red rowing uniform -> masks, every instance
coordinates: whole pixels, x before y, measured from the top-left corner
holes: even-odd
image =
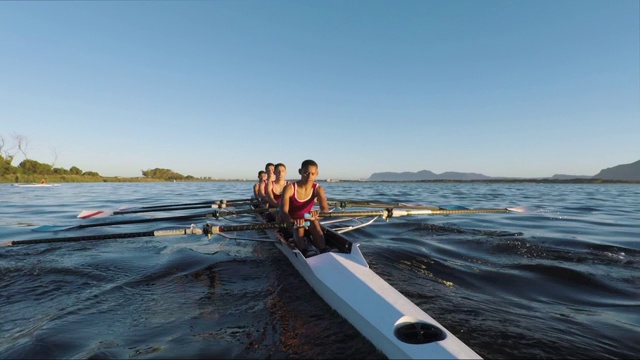
[[[279,203],[281,199],[282,195],[282,190],[284,189],[281,189],[281,191],[279,194],[275,193],[274,188],[275,181],[273,181],[271,182],[272,186],[271,193],[273,197],[274,200]],[[283,187],[289,184],[288,180],[287,182],[286,180],[285,183]]]
[[[310,196],[306,199],[300,200],[297,197],[297,182],[292,183],[293,189],[293,194],[290,199],[289,208],[289,214],[293,220],[300,219],[304,219],[304,215],[310,212],[314,204],[317,197],[316,193],[317,183],[312,184],[313,189]]]
[[[263,196],[266,196],[268,180],[264,179],[266,180],[261,180],[261,182],[260,186],[264,186],[264,191],[263,189],[264,194]],[[258,193],[260,196],[260,187],[259,186]],[[260,200],[262,200],[262,196],[261,196],[260,197]]]

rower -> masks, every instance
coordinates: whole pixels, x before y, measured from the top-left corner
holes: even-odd
[[[258,181],[254,184],[253,189],[254,198],[257,200],[259,200],[259,191],[260,183],[261,183],[266,180],[266,176],[267,176],[266,172],[262,170],[261,169],[258,173]]]
[[[308,248],[305,242],[305,227],[302,227],[305,221],[309,222],[308,229],[311,236],[311,241],[316,248],[322,253],[331,251],[326,245],[323,233],[318,220],[318,210],[311,210],[316,200],[318,201],[322,212],[329,212],[329,208],[325,192],[322,186],[315,182],[315,180],[319,173],[317,163],[312,160],[305,160],[298,171],[301,176],[300,180],[289,184],[284,187],[280,204],[280,217],[287,223],[289,231],[292,232],[295,245],[302,253],[306,258],[318,254],[313,250]],[[305,215],[310,213],[311,217],[305,219]]]
[[[270,208],[277,208],[281,199],[283,190],[285,186],[289,183],[285,178],[286,176],[286,166],[282,163],[277,163],[275,167],[274,173],[275,177],[274,181],[268,181],[266,185],[266,198]]]
[[[262,204],[267,204],[266,195],[266,186],[267,182],[272,181],[275,179],[274,172],[275,165],[272,163],[267,163],[265,166],[266,178],[261,182],[260,183],[258,191],[258,198]]]

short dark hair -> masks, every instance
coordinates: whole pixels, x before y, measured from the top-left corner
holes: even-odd
[[[276,167],[275,166],[274,164],[269,162],[269,164],[268,162],[265,166],[265,171],[268,167],[272,166]]]
[[[275,168],[277,168],[281,166],[285,168],[286,170],[286,168],[285,164],[281,163],[277,163],[274,167]]]
[[[262,174],[266,174],[266,172],[262,170],[261,169],[258,173],[258,176],[261,176]]]
[[[303,161],[301,165],[301,168],[304,168],[308,166],[313,166],[318,167],[318,164],[313,160],[308,159],[304,161]]]

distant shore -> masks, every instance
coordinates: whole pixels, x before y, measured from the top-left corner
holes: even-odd
[[[108,182],[218,182],[256,182],[252,179],[223,179],[197,178],[186,180],[175,180],[177,181],[140,177],[101,177],[77,175],[41,176],[26,175],[18,176],[0,176],[0,183],[6,183],[10,184],[21,183],[38,183],[43,179],[48,183],[85,183]],[[488,184],[511,183],[554,184],[640,184],[640,181],[627,181],[577,178],[573,179],[534,179],[495,179],[473,180],[375,180],[371,181],[367,180],[341,180],[331,179],[328,181],[323,179],[317,180],[318,182],[341,183],[484,183]],[[289,181],[296,181],[293,178]]]
[[[530,179],[493,179],[471,180],[443,180],[445,179],[437,180],[365,180],[333,180],[330,182],[359,182],[382,183],[461,183],[537,183],[560,184],[640,184],[640,181],[607,180],[599,179],[584,179],[580,178],[572,179],[537,179],[534,178]]]

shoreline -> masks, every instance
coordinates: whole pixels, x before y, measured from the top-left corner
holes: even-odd
[[[533,179],[493,179],[471,180],[368,180],[340,180],[332,179],[328,181],[324,179],[317,180],[317,182],[324,183],[427,183],[482,183],[489,184],[512,183],[551,184],[640,184],[640,181],[611,180],[597,179]],[[135,182],[199,182],[256,182],[252,179],[200,179],[178,180],[170,180],[146,178],[104,177],[100,178],[92,177],[84,177],[80,176],[71,178],[44,176],[47,184],[62,183],[89,183],[112,182],[134,183]],[[41,180],[30,180],[35,178],[42,179],[42,176],[20,176],[19,181],[9,181],[5,178],[0,180],[0,184],[26,184],[37,183]]]

